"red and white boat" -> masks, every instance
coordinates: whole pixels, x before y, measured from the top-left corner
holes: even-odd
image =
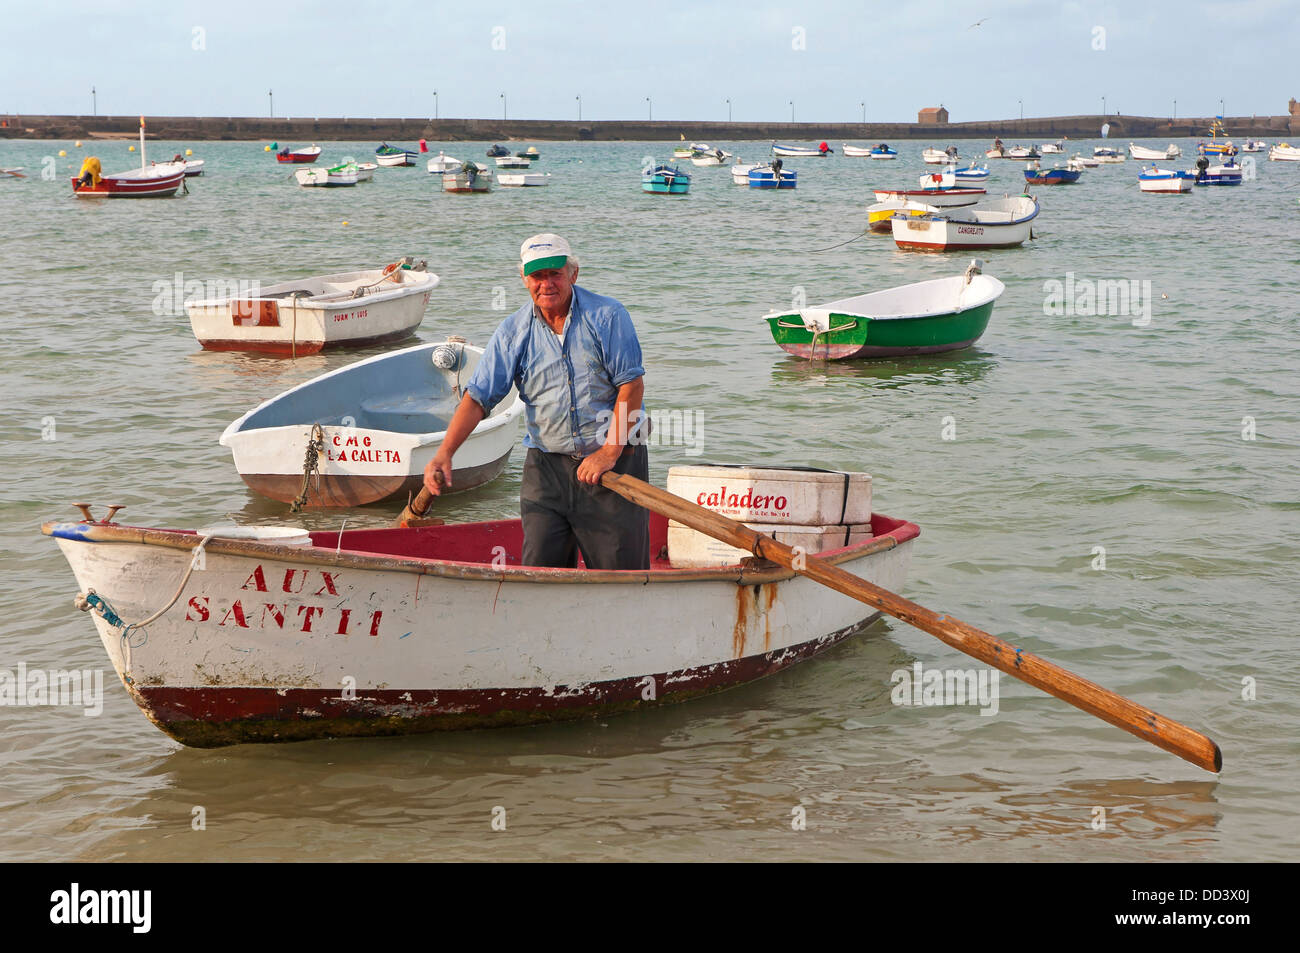
[[[874,190],[877,203],[892,201],[904,202],[915,201],[938,207],[948,207],[968,205],[978,201],[987,194],[986,188],[962,186],[928,188],[908,190]]]
[[[195,336],[204,349],[249,351],[289,356],[312,354],[330,347],[371,345],[399,340],[412,334],[422,321],[430,294],[440,279],[408,259],[379,269],[306,278],[260,287],[252,295],[245,289],[233,289],[230,296],[185,301]]]
[[[803,576],[765,565],[682,569],[655,557],[648,572],[526,567],[520,563],[522,532],[518,519],[420,528],[304,532],[285,527],[230,527],[189,531],[86,522],[46,522],[42,528],[66,556],[105,650],[129,695],[156,726],[182,743],[196,747],[517,725],[650,708],[750,682],[824,651],[859,630],[876,612]],[[866,538],[818,556],[889,591],[903,588],[918,526],[875,513]],[[669,539],[666,519],[650,515],[650,553],[660,554]],[[636,628],[636,638],[610,638],[609,606]]]
[[[278,163],[310,163],[315,161],[320,155],[322,151],[321,147],[314,145],[291,151],[288,147],[275,154]]]
[[[186,165],[184,161],[146,164],[145,149],[145,121],[141,116],[140,127],[140,144],[141,168],[120,173],[100,174],[100,159],[90,155],[84,161],[79,175],[71,179],[75,197],[91,198],[106,197],[166,197],[174,195],[181,186],[186,176]]]

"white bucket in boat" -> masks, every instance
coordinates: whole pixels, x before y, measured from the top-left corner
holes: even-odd
[[[805,527],[869,524],[871,516],[871,477],[868,473],[831,471],[812,468],[783,468],[713,465],[670,467],[667,480],[668,491],[735,520],[750,523],[794,525]]]
[[[669,560],[673,568],[699,568],[736,565],[752,553],[736,548],[670,520],[667,536]],[[860,524],[815,526],[747,523],[752,529],[766,534],[787,545],[801,547],[805,553],[813,555],[865,541],[874,536],[870,523]]]

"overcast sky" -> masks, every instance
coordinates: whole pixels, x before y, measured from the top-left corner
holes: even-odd
[[[765,3],[657,0],[420,3],[416,0],[157,2],[94,0],[88,3],[7,3],[0,68],[0,112],[90,114],[94,85],[101,115],[267,115],[271,89],[277,116],[433,116],[455,117],[531,118],[576,118],[580,95],[583,119],[630,119],[724,120],[729,97],[735,120],[786,120],[811,121],[859,121],[864,101],[869,121],[914,121],[919,107],[944,104],[955,121],[1008,118],[1035,116],[1098,113],[1103,110],[1155,116],[1187,116],[1230,115],[1281,114],[1300,87],[1300,0],[1072,2],[1005,0]]]

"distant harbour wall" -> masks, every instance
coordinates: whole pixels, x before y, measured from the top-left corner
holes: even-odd
[[[926,140],[940,146],[949,140],[1001,137],[1013,141],[1049,141],[1062,138],[1099,138],[1102,122],[1110,123],[1110,139],[1203,137],[1208,134],[1211,118],[1171,118],[1091,115],[931,124],[907,123],[763,123],[735,122],[507,120],[484,119],[358,118],[146,117],[148,138],[184,141],[216,140],[277,141],[286,146],[314,140],[409,143],[421,138],[433,141],[676,141],[681,137],[697,141],[788,140],[802,142],[826,140],[835,148],[840,141]],[[51,139],[128,138],[138,134],[139,116],[0,115],[0,138]],[[1271,116],[1227,117],[1222,121],[1232,137],[1300,137],[1300,114]]]

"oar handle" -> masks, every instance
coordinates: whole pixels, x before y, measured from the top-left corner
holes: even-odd
[[[407,504],[398,520],[397,525],[403,528],[420,525],[431,525],[425,518],[435,496],[423,485],[418,494]],[[439,469],[434,475],[435,482],[441,486],[444,482],[444,476]],[[442,520],[437,520],[436,524],[441,524]]]
[[[601,478],[602,485],[635,503],[721,541],[778,564],[880,610],[929,633],[949,645],[1209,771],[1220,772],[1223,763],[1220,749],[1210,738],[1111,691],[950,616],[941,615],[822,560],[803,553],[749,527],[633,477],[607,472]]]

